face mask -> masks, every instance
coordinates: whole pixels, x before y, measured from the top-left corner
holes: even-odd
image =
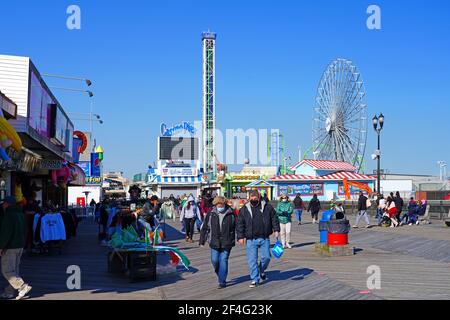
[[[252,206],[257,206],[259,204],[259,200],[251,200],[250,202]]]
[[[217,208],[219,213],[223,213],[225,210],[225,208],[223,207],[221,208]]]
[[[287,199],[282,199],[282,202],[287,202]]]

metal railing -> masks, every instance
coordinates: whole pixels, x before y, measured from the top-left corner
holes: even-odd
[[[95,215],[95,207],[87,206],[88,207],[76,206],[68,206],[68,208],[69,212],[73,212],[78,218],[82,218],[82,219],[86,218],[90,218],[94,219]]]

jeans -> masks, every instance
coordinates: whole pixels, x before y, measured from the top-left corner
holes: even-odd
[[[258,283],[261,278],[261,273],[264,273],[268,266],[270,262],[271,257],[270,248],[270,239],[259,238],[253,240],[247,239],[246,247],[247,257],[250,274],[251,280]],[[258,262],[258,252],[259,248],[261,251],[261,260],[262,261]]]
[[[376,215],[375,219],[376,217],[378,225],[381,225],[383,218],[383,210],[381,209],[377,209]]]
[[[294,212],[297,218],[298,222],[301,222],[301,219],[303,210],[301,209],[295,209]]]
[[[219,284],[224,285],[226,284],[226,281],[228,273],[228,260],[230,255],[231,249],[222,249],[218,250],[214,249],[211,248],[211,261],[215,272],[218,278],[218,280]]]
[[[370,225],[369,219],[367,213],[367,211],[365,210],[361,210],[358,214],[356,218],[356,220],[355,225],[358,226],[360,219],[364,217],[365,221],[366,219],[366,224],[369,225]]]
[[[26,286],[23,280],[19,274],[19,270],[20,262],[23,251],[23,249],[7,249],[6,253],[2,256],[1,261],[1,270],[4,277],[7,281],[9,285],[5,288],[4,292],[8,294],[14,294],[14,290],[20,290]]]

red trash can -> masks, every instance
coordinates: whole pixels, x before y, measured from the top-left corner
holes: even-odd
[[[348,234],[335,234],[328,232],[327,239],[327,244],[331,246],[336,245],[347,245],[349,244],[348,239]]]

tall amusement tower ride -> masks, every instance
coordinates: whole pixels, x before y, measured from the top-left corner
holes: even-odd
[[[203,149],[203,164],[204,172],[207,176],[209,180],[215,180],[217,171],[215,164],[215,49],[216,33],[210,32],[202,32],[203,54]]]

